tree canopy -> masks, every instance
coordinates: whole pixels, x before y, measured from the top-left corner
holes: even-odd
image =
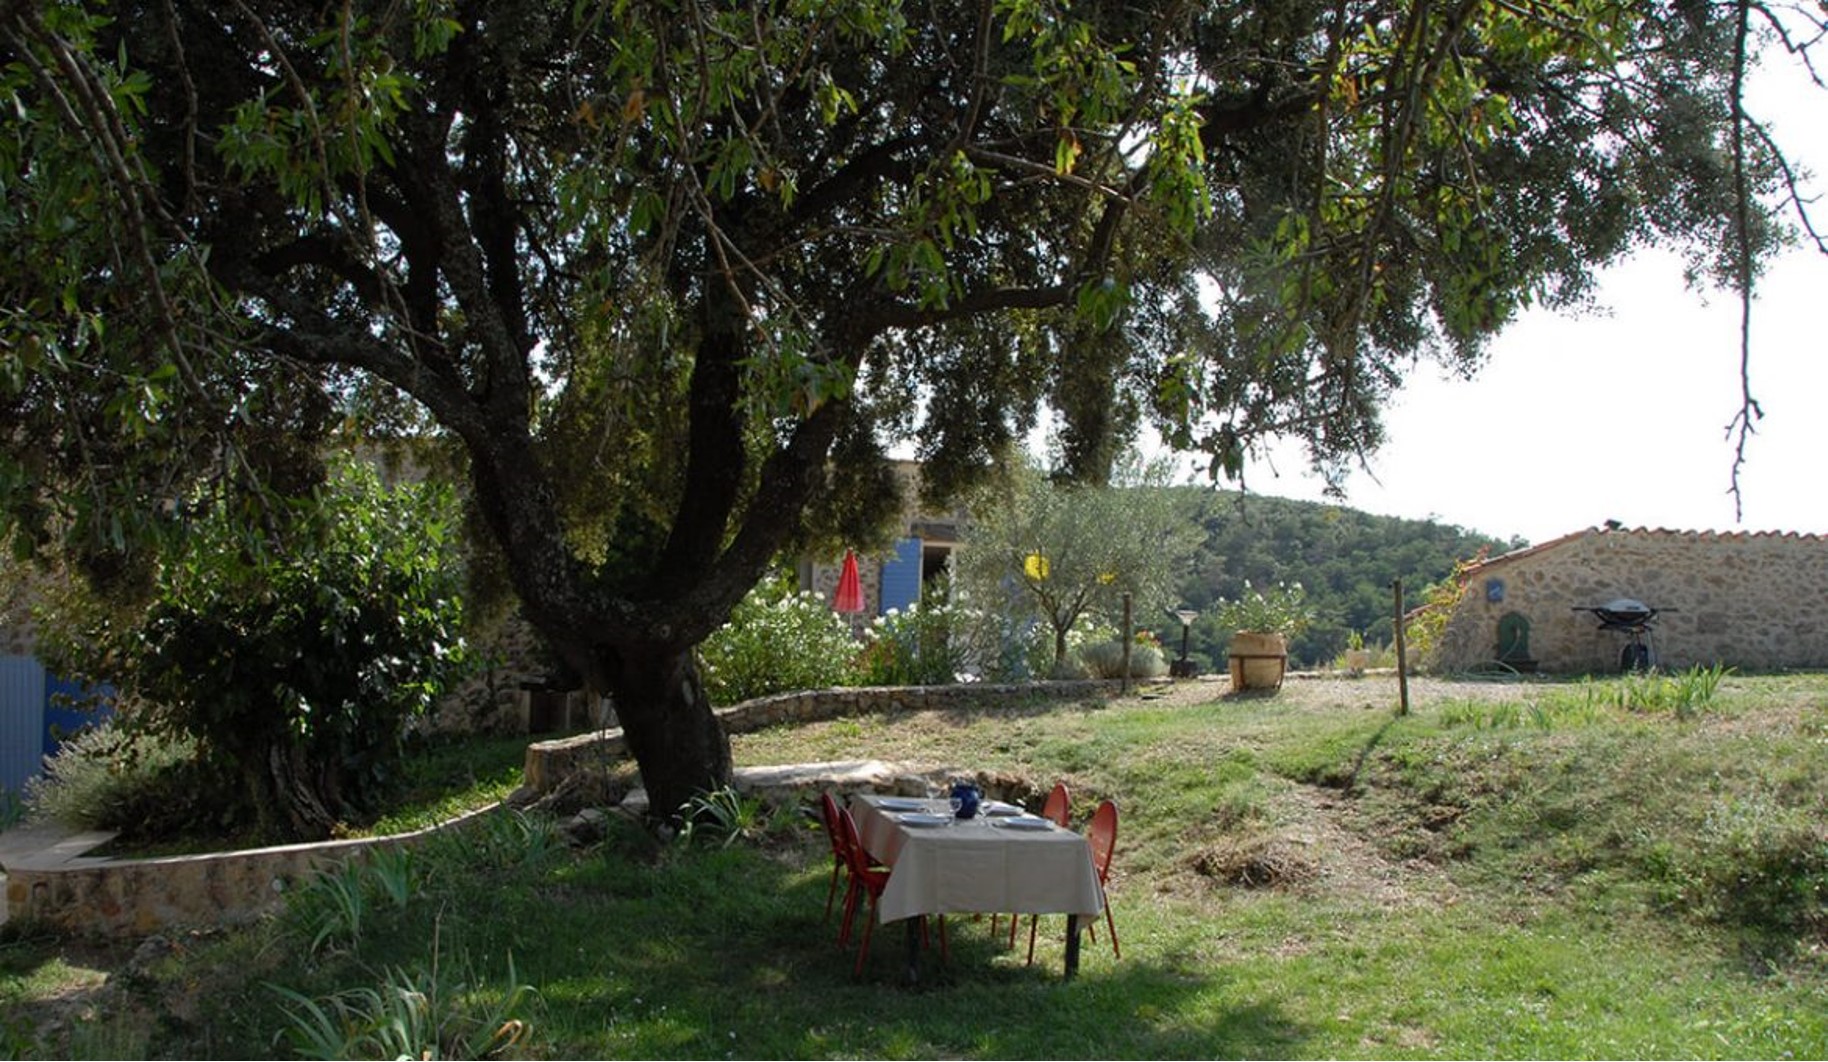
[[[0,190],[1,513],[15,550],[67,547],[98,582],[131,590],[171,524],[167,502],[198,480],[229,500],[255,489],[302,496],[322,477],[319,454],[336,431],[435,435],[455,444],[475,508],[524,611],[576,673],[615,696],[634,756],[662,813],[727,776],[730,762],[690,653],[781,552],[812,536],[862,537],[895,506],[884,450],[912,440],[935,496],[969,486],[1025,435],[1045,403],[1062,412],[1080,476],[1097,479],[1121,435],[1143,419],[1229,476],[1264,434],[1300,435],[1328,470],[1378,442],[1377,406],[1424,354],[1473,368],[1483,340],[1529,302],[1578,302],[1597,268],[1646,240],[1688,248],[1697,270],[1750,284],[1754,264],[1778,237],[1787,165],[1740,104],[1755,35],[1783,27],[1762,4],[1594,0],[1304,0],[1122,3],[1043,0],[781,0],[774,2],[511,0],[24,2],[0,3]]]

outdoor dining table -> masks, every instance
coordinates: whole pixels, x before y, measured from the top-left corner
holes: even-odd
[[[1065,977],[1076,974],[1079,955],[1078,917],[1100,914],[1103,901],[1088,842],[1083,835],[995,802],[986,802],[987,811],[969,819],[956,819],[947,801],[858,794],[849,804],[865,851],[892,871],[877,905],[879,923],[908,919],[908,978],[917,979],[921,915],[962,913],[1065,914],[1067,918]]]

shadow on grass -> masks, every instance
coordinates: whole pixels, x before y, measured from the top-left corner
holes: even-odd
[[[989,919],[949,918],[950,956],[942,963],[936,944],[921,955],[919,983],[906,983],[906,937],[902,923],[876,926],[863,974],[852,977],[857,945],[836,947],[837,914],[823,918],[827,877],[816,850],[778,853],[733,849],[696,852],[646,868],[626,866],[609,854],[578,864],[548,910],[512,919],[515,939],[564,940],[564,947],[517,951],[520,974],[543,991],[548,1043],[561,1054],[598,1056],[1148,1058],[1298,1054],[1307,1034],[1271,1001],[1231,998],[1227,971],[1178,969],[1132,954],[1116,961],[1104,936],[1086,942],[1079,977],[1062,979],[1061,917],[1044,918],[1035,966],[1025,965],[1026,927],[1014,951],[1000,932],[992,939]],[[470,950],[511,946],[506,934],[490,933]]]
[[[1139,1058],[1285,1056],[1315,1053],[1316,1032],[1298,1023],[1227,964],[1206,965],[1191,952],[1151,953],[1147,928],[1115,960],[1101,926],[1096,944],[1087,939],[1078,978],[1062,979],[1063,917],[1044,917],[1034,966],[983,918],[951,917],[949,960],[926,951],[919,984],[906,984],[903,925],[877,926],[862,977],[852,977],[857,947],[837,948],[837,912],[825,917],[830,852],[814,830],[774,837],[763,847],[660,847],[630,826],[596,849],[516,865],[440,864],[403,908],[374,909],[351,947],[308,955],[275,929],[238,945],[232,935],[136,973],[128,995],[153,1011],[144,1026],[166,1039],[148,1048],[190,1057],[270,1057],[291,1021],[276,985],[320,1001],[376,989],[393,970],[443,986],[439,1008],[506,996],[519,984],[538,992],[526,1014],[532,1054],[557,1057],[768,1057]],[[179,996],[189,1000],[182,1015],[161,1009]],[[205,1000],[185,988],[212,985]]]

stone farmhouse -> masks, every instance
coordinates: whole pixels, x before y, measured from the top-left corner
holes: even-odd
[[[1564,674],[1607,673],[1621,669],[1634,636],[1626,627],[1606,625],[1593,611],[1622,600],[1654,609],[1638,638],[1652,663],[1670,670],[1719,664],[1745,670],[1828,667],[1828,537],[1790,533],[1693,532],[1608,526],[1584,530],[1471,565],[1438,647],[1437,667],[1447,673],[1503,666]]]

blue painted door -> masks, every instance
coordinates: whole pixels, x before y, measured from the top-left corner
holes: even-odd
[[[906,609],[919,603],[921,587],[923,541],[917,537],[900,539],[896,544],[894,556],[883,563],[878,609],[882,614],[892,609]]]

